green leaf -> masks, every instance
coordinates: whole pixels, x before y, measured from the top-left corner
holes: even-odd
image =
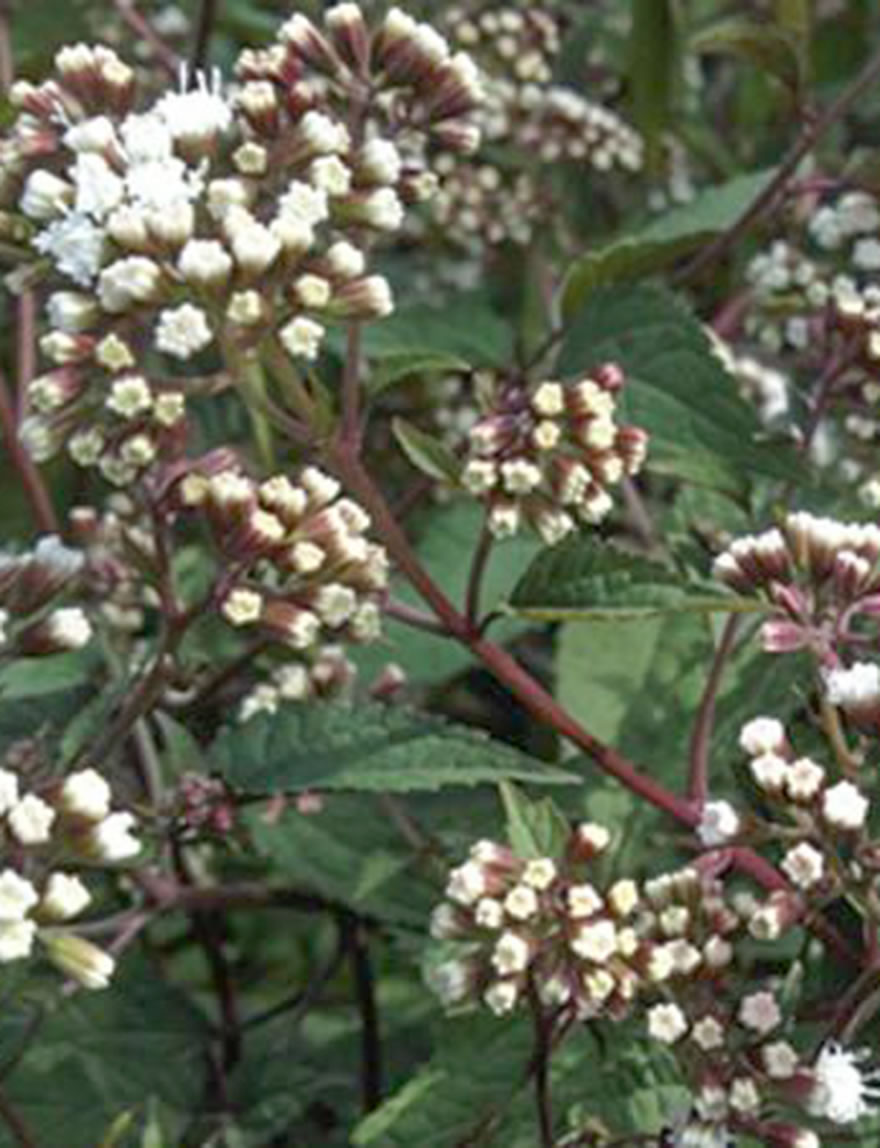
[[[565,817],[549,799],[534,801],[527,798],[514,786],[503,781],[499,787],[506,814],[508,840],[514,852],[521,858],[561,857],[570,836],[570,827]]]
[[[461,292],[436,307],[420,304],[400,307],[387,319],[367,327],[364,333],[364,353],[380,367],[383,361],[407,354],[415,356],[452,356],[476,367],[502,366],[510,360],[514,346],[513,333],[510,327],[491,307],[484,294]]]
[[[765,608],[758,600],[734,597],[720,593],[714,585],[690,585],[673,570],[640,556],[629,554],[597,541],[591,532],[574,535],[539,554],[514,589],[508,606],[518,615],[541,620],[575,620],[610,621],[653,616],[664,613],[757,611]]]
[[[735,17],[721,20],[691,37],[689,45],[691,51],[699,55],[731,55],[752,64],[762,72],[773,76],[792,92],[798,92],[802,82],[802,59],[797,43],[786,30],[768,23],[760,23],[742,18]]]
[[[403,351],[385,356],[377,361],[367,380],[367,391],[370,396],[374,396],[397,383],[413,377],[468,371],[470,365],[468,361],[459,356],[447,352],[429,351]]]
[[[562,290],[561,306],[564,319],[571,319],[593,291],[604,285],[639,280],[666,268],[678,259],[695,251],[715,236],[731,227],[773,178],[775,168],[739,175],[720,185],[704,190],[685,206],[675,208],[635,233],[623,236],[581,256],[569,268]]]
[[[777,443],[761,442],[762,430],[752,409],[736,394],[735,384],[712,349],[701,325],[683,303],[665,289],[649,286],[603,288],[596,292],[578,314],[562,345],[558,369],[565,374],[582,374],[604,361],[619,362],[628,379],[621,403],[623,417],[651,433],[647,467],[719,489],[740,498],[748,474],[805,483],[808,472],[792,450]]]
[[[536,783],[561,784],[578,781],[575,776],[548,766],[469,727],[450,724],[437,717],[375,703],[350,706],[328,702],[314,702],[307,705],[289,704],[272,715],[261,714],[241,726],[225,728],[214,743],[210,756],[231,786],[252,793],[290,793],[314,789],[383,792],[436,791],[447,785],[470,786],[512,778]]]
[[[13,700],[38,697],[65,690],[70,690],[80,685],[94,680],[96,668],[101,660],[92,646],[77,650],[43,657],[17,659],[0,669],[0,698],[5,702]]]
[[[461,465],[452,451],[442,442],[423,431],[403,418],[397,417],[392,420],[392,430],[398,443],[412,464],[425,475],[438,481],[454,484],[458,482]]]
[[[661,157],[662,136],[671,123],[679,57],[677,24],[674,0],[632,0],[632,22],[629,79],[634,123],[644,136],[647,145],[649,170],[656,170]]]
[[[447,1020],[444,1028],[442,1044],[431,1061],[419,1070],[400,1090],[358,1125],[351,1140],[355,1148],[445,1148],[470,1141],[477,1129],[488,1127],[494,1117],[505,1108],[524,1082],[532,1047],[531,1025],[523,1017],[501,1020],[481,1015]]]

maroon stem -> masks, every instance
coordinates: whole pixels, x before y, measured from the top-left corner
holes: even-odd
[[[0,1117],[20,1148],[38,1148],[37,1141],[32,1135],[19,1114],[9,1101],[4,1092],[0,1089]]]
[[[355,451],[359,449],[361,436],[360,415],[360,391],[361,323],[352,322],[348,325],[346,354],[343,377],[341,435],[343,443],[349,448]]]
[[[702,807],[708,795],[708,781],[711,738],[714,722],[717,697],[726,664],[734,645],[741,620],[739,615],[729,615],[713,658],[703,695],[699,707],[690,745],[690,770],[688,791],[691,800],[697,807]]]
[[[13,398],[5,377],[0,373],[0,427],[8,456],[18,476],[35,522],[41,532],[58,533],[58,521],[48,493],[39,470],[19,440],[17,420]]]
[[[466,593],[465,612],[466,621],[472,631],[478,632],[479,628],[480,598],[484,578],[491,555],[494,539],[486,524],[484,523],[477,546],[474,552],[470,569]]]
[[[28,387],[36,374],[36,303],[34,293],[26,290],[19,298],[17,308],[17,383],[18,393],[17,412],[20,419],[27,410]]]

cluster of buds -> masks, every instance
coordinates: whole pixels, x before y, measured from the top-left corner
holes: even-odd
[[[428,984],[448,1007],[483,1002],[498,1016],[513,1010],[532,989],[545,1006],[570,1010],[578,1017],[621,1016],[628,1011],[650,957],[633,926],[641,897],[634,881],[622,880],[603,889],[597,883],[595,862],[611,841],[607,828],[586,822],[572,832],[563,859],[539,858],[524,861],[503,845],[484,840],[472,847],[468,861],[450,873],[445,900],[435,908],[430,926],[434,939],[453,942],[459,955],[428,968]]]
[[[237,719],[243,723],[262,713],[274,715],[285,701],[301,702],[317,698],[326,699],[340,696],[355,678],[356,668],[346,656],[344,648],[336,645],[324,645],[307,654],[308,660],[286,663],[275,668],[267,681],[258,683],[241,701]]]
[[[562,15],[546,5],[516,8],[509,5],[453,5],[444,15],[444,26],[452,38],[474,55],[486,79],[486,97],[479,116],[483,135],[489,145],[497,145],[513,162],[488,156],[470,164],[458,165],[449,177],[443,167],[436,170],[444,176],[443,192],[435,198],[432,211],[445,239],[478,254],[482,245],[509,241],[522,245],[529,242],[535,225],[552,216],[554,196],[540,168],[566,161],[588,166],[603,174],[615,168],[633,172],[643,165],[643,140],[613,110],[589,100],[572,88],[553,83],[553,63],[561,45]]]
[[[18,774],[0,768],[0,821],[7,857],[13,861],[0,875],[0,964],[29,958],[38,940],[45,948],[47,955],[61,970],[89,988],[106,988],[115,965],[111,957],[71,931],[68,924],[81,915],[93,899],[81,875],[83,867],[110,864],[130,859],[140,851],[141,845],[133,833],[137,821],[129,811],[113,811],[110,785],[90,767],[22,794]]]
[[[224,469],[210,475],[193,468],[176,486],[181,508],[203,514],[221,561],[213,598],[220,615],[230,625],[304,652],[326,641],[368,642],[380,633],[379,599],[387,584],[388,562],[384,548],[364,537],[371,519],[355,501],[342,496],[339,482],[313,466],[303,470],[295,484],[281,474],[259,482],[238,470]]]
[[[608,488],[640,470],[646,455],[647,434],[638,427],[617,425],[614,420],[618,394],[625,383],[620,368],[610,363],[594,370],[590,376],[570,385],[547,380],[532,388],[515,381],[487,377],[479,380],[483,413],[468,434],[468,454],[460,477],[463,486],[487,505],[489,531],[498,538],[515,534],[524,520],[534,527],[547,544],[553,545],[575,529],[578,523],[598,524],[614,506]]]
[[[94,467],[118,487],[128,485],[158,457],[182,451],[192,363],[213,370],[218,354],[255,354],[268,340],[297,361],[316,359],[329,321],[382,318],[394,308],[387,280],[367,272],[368,249],[379,238],[402,227],[405,204],[425,197],[437,183],[427,158],[474,149],[479,137],[471,117],[480,96],[475,68],[463,53],[453,55],[440,35],[393,8],[375,33],[370,33],[356,4],[342,3],[325,12],[323,33],[298,14],[284,25],[275,44],[266,50],[243,52],[236,69],[241,84],[233,98],[222,91],[218,78],[198,77],[192,90],[168,93],[136,113],[133,73],[108,49],[77,46],[58,53],[54,78],[39,86],[17,84],[12,98],[20,113],[2,147],[4,169],[0,200],[31,228],[30,246],[66,284],[48,298],[49,329],[40,345],[52,368],[32,381],[22,439],[36,459],[48,459],[64,446],[79,465]]]
[[[786,849],[779,866],[796,890],[829,897],[840,891],[840,881],[846,876],[848,892],[857,897],[859,888],[870,888],[874,881],[876,847],[865,836],[871,801],[852,779],[834,780],[822,764],[794,752],[782,723],[773,718],[759,717],[743,726],[739,743],[750,759],[749,774],[761,793],[764,807],[785,831]],[[796,904],[785,897],[769,903],[750,925],[753,935],[775,940],[799,913]],[[792,833],[797,842],[791,845]]]
[[[81,588],[84,560],[82,553],[66,546],[54,534],[40,539],[32,550],[20,555],[0,554],[0,657],[42,656],[81,648],[90,640],[93,628],[81,607],[58,605],[59,598]]]
[[[201,834],[211,834],[222,837],[227,835],[234,829],[236,818],[235,804],[226,785],[221,779],[206,777],[202,774],[190,773],[183,776],[177,788],[174,801],[179,825]]]
[[[805,648],[812,650],[826,667],[837,665],[837,649],[865,637],[853,631],[853,624],[880,613],[880,569],[880,528],[871,524],[844,523],[804,512],[789,513],[781,528],[772,528],[760,534],[739,537],[713,563],[713,576],[741,594],[759,594],[774,607],[774,616],[762,625],[763,647],[770,652],[786,652]]]

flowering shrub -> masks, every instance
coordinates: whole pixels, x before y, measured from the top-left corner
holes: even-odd
[[[0,395],[3,477],[0,609],[0,1145],[16,1148],[280,1148],[284,1145],[557,1148],[811,1148],[878,1141],[880,868],[876,762],[880,720],[880,477],[875,456],[880,345],[880,231],[875,124],[880,111],[880,13],[854,0],[823,3],[638,0],[292,5],[141,2],[79,5],[36,36],[27,5],[0,10],[0,243],[5,310]]]

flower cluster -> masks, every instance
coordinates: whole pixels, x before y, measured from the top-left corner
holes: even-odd
[[[39,939],[53,963],[91,989],[107,986],[114,967],[112,958],[67,928],[91,903],[92,897],[80,874],[83,867],[126,861],[140,852],[140,843],[133,833],[137,821],[132,813],[112,810],[112,793],[106,779],[90,767],[70,774],[61,781],[53,780],[22,794],[18,774],[0,768],[0,824],[7,858],[14,859],[0,874],[0,964],[28,958]]]
[[[181,450],[192,363],[212,369],[217,355],[248,357],[269,342],[299,362],[317,358],[329,320],[381,318],[394,307],[388,282],[367,270],[369,246],[402,226],[405,204],[425,197],[437,183],[427,158],[475,148],[479,134],[470,119],[480,97],[477,75],[467,56],[453,53],[440,35],[394,8],[372,34],[355,4],[342,3],[326,11],[323,33],[299,14],[284,25],[275,44],[263,51],[243,51],[236,70],[241,83],[234,96],[224,93],[218,79],[199,77],[192,90],[166,93],[142,111],[134,111],[134,75],[110,49],[78,45],[58,53],[55,78],[37,87],[22,82],[12,94],[20,113],[2,149],[4,172],[0,198],[31,223],[33,248],[66,283],[48,299],[49,328],[40,345],[52,368],[32,381],[22,437],[35,459],[48,459],[64,446],[79,465],[97,467],[107,480],[125,487],[157,458]]]
[[[354,500],[340,496],[340,483],[317,468],[308,466],[294,483],[281,474],[259,482],[238,470],[224,469],[209,475],[192,468],[175,488],[183,509],[203,514],[222,562],[212,596],[222,618],[233,628],[253,631],[298,650],[310,650],[324,640],[366,642],[378,636],[380,625],[378,598],[387,583],[388,563],[384,548],[364,538],[371,519]]]
[[[38,656],[79,649],[89,641],[92,635],[91,625],[82,607],[58,605],[59,598],[80,587],[85,559],[80,552],[64,545],[55,535],[40,538],[32,551],[19,555],[0,554],[0,656]]]
[[[572,832],[564,859],[540,858],[524,861],[504,845],[481,840],[471,849],[468,861],[451,872],[444,901],[434,910],[430,929],[435,939],[454,941],[460,954],[428,969],[428,982],[447,1006],[483,1001],[497,1015],[511,1011],[526,995],[530,983],[544,1004],[572,1010],[577,1017],[621,1016],[628,1010],[649,957],[632,924],[640,899],[635,882],[623,880],[603,889],[596,883],[594,863],[611,841],[607,828],[587,822]]]
[[[261,713],[274,714],[284,702],[296,702],[338,696],[352,681],[356,672],[355,665],[346,657],[344,648],[336,645],[324,645],[306,653],[312,655],[309,659],[280,665],[271,672],[269,680],[258,683],[242,700],[238,716],[239,722],[246,722]]]
[[[496,538],[514,535],[524,520],[533,526],[548,544],[554,544],[576,528],[577,523],[599,524],[614,505],[608,488],[640,470],[646,454],[648,434],[635,426],[619,426],[614,420],[617,396],[624,384],[623,374],[617,366],[608,364],[594,370],[590,376],[570,385],[548,380],[531,389],[518,381],[488,378],[481,384],[483,415],[469,431],[467,456],[460,479],[464,487],[487,504],[489,529]]]
[[[758,593],[774,606],[774,616],[762,625],[763,646],[769,652],[785,652],[805,648],[812,649],[825,665],[836,665],[838,648],[859,639],[852,626],[876,615],[880,606],[880,569],[880,529],[872,524],[846,523],[798,511],[787,516],[782,527],[736,539],[713,562],[713,576],[740,593]]]

